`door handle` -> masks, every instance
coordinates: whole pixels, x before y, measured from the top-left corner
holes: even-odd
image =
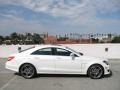
[[[61,57],[57,57],[57,59],[63,59]]]
[[[37,57],[35,57],[33,58],[39,60],[39,58]]]

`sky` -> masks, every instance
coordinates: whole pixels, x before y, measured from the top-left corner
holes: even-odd
[[[50,34],[54,35],[58,34],[75,33],[81,33],[79,34],[86,33],[120,33],[120,0],[0,0],[0,35],[8,35],[13,32],[23,33],[27,32],[34,33],[44,33],[48,32]]]

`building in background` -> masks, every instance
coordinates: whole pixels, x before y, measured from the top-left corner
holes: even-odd
[[[19,44],[23,45],[32,44],[82,44],[97,43],[119,43],[120,41],[120,35],[114,34],[98,34],[100,33],[94,34],[83,34],[73,33],[61,35],[50,35],[47,33],[37,34],[39,33],[17,33],[15,32],[13,33],[8,36],[0,36],[0,44],[5,44],[9,45],[14,44],[14,45]],[[114,39],[115,37],[115,41]]]

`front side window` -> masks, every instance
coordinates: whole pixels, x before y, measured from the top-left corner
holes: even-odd
[[[62,56],[70,56],[71,52],[67,50],[59,48],[55,48],[55,55]]]
[[[32,55],[52,55],[52,49],[50,48],[42,48],[44,49],[40,49],[38,50],[33,52]]]

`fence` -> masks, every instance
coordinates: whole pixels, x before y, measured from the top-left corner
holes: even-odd
[[[108,58],[111,59],[120,59],[120,44],[63,44],[63,46],[67,46],[79,52],[81,52],[85,55],[93,56],[98,57]],[[1,58],[5,58],[8,57],[9,54],[16,53],[18,52],[18,47],[21,47],[23,49],[28,48],[36,45],[1,45],[0,48],[0,56]]]

